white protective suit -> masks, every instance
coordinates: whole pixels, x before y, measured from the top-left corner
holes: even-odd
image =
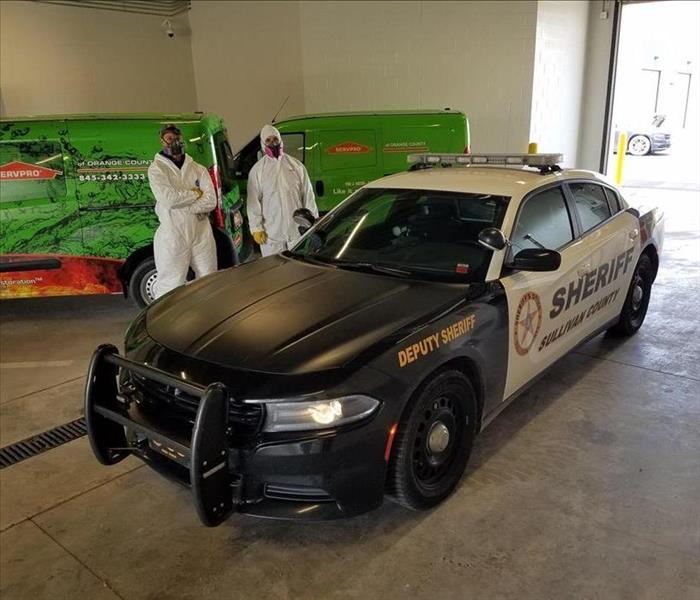
[[[247,203],[246,208],[250,231],[264,231],[267,235],[267,242],[261,246],[262,256],[267,256],[281,252],[289,248],[300,236],[297,225],[292,216],[297,208],[307,208],[318,218],[318,211],[312,186],[307,171],[301,162],[283,152],[279,158],[274,158],[265,154],[252,168],[249,175],[247,189]],[[272,134],[282,139],[276,128],[267,125],[261,131],[261,145],[264,153],[265,149],[264,141]]]
[[[156,200],[155,210],[160,222],[154,237],[154,256],[158,276],[155,286],[155,296],[159,297],[186,282],[187,272],[191,265],[197,278],[217,271],[216,246],[207,214],[216,207],[217,200],[212,181],[206,168],[196,162],[187,154],[180,170],[169,158],[157,153],[148,170],[149,183]],[[201,197],[193,190],[197,186],[204,192]]]

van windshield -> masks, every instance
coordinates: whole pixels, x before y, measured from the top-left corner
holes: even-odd
[[[234,159],[225,130],[215,133],[213,138],[218,166],[220,174],[223,194],[227,194],[236,186],[235,177]]]
[[[492,252],[478,243],[478,234],[483,228],[501,226],[508,203],[509,197],[485,194],[405,189],[364,188],[354,194],[335,211],[318,223],[292,250],[288,255],[304,260],[325,262],[343,268],[381,272],[398,276],[411,276],[428,279],[465,282],[484,281]]]

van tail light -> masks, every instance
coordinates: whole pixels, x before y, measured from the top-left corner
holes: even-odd
[[[212,181],[216,196],[216,206],[214,210],[214,221],[216,226],[221,229],[225,229],[225,218],[221,202],[222,190],[221,180],[218,168],[216,164],[207,169]]]
[[[470,145],[466,145],[464,149],[464,154],[470,155],[471,153],[471,147]]]

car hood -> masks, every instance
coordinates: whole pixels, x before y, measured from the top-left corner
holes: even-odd
[[[146,311],[146,328],[149,336],[161,345],[180,353],[225,366],[274,373],[298,374],[346,366],[353,358],[382,342],[392,343],[407,333],[465,297],[465,285],[431,283],[380,275],[362,273],[305,263],[281,256],[274,256],[218,273],[183,287],[161,299]]]

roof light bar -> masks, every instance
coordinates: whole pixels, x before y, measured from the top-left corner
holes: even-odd
[[[562,154],[554,153],[541,153],[537,154],[420,154],[408,154],[407,161],[413,165],[457,164],[472,165],[528,166],[538,168],[554,167],[564,160]]]

